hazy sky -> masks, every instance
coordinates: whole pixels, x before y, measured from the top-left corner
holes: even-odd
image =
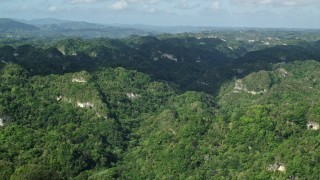
[[[27,19],[48,18],[54,18],[95,22],[106,24],[118,23],[125,24],[174,25],[208,26],[241,27],[287,27],[310,28],[320,28],[320,0],[0,0],[0,17]]]

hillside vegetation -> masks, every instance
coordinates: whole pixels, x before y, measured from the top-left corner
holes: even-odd
[[[242,57],[231,57],[220,49],[226,42],[220,39],[174,38],[134,37],[123,40],[97,39],[90,40],[70,39],[48,44],[38,44],[2,45],[0,51],[0,179],[173,179],[318,179],[320,172],[320,137],[319,133],[320,115],[320,64],[317,53],[317,42],[310,42],[306,45],[285,47],[296,51],[285,50],[280,46],[246,53]]]

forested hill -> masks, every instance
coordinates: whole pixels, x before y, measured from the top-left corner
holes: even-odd
[[[262,44],[254,51],[251,43],[237,42],[219,38],[172,37],[163,35],[162,37],[132,37],[125,39],[69,39],[51,42],[32,40],[26,44],[18,42],[4,44],[0,48],[0,179],[162,179],[318,179],[320,172],[319,124],[320,106],[319,102],[320,82],[319,41],[304,41],[300,44],[280,45],[284,43],[277,41],[273,46],[261,48]]]
[[[274,65],[272,71],[261,71],[227,83],[221,91],[218,99],[204,93],[192,92],[177,94],[169,84],[151,81],[149,75],[121,68],[104,68],[92,73],[84,71],[59,75],[32,76],[23,68],[15,64],[7,64],[1,69],[0,101],[1,125],[0,129],[1,149],[0,171],[2,179],[31,179],[42,177],[47,179],[76,178],[81,179],[118,178],[122,179],[187,178],[255,178],[259,179],[280,178],[300,178],[317,179],[319,174],[319,110],[320,106],[317,102],[319,91],[319,62],[311,61],[300,62],[296,61],[292,63]]]
[[[133,37],[121,40],[117,39],[94,39],[90,40],[74,39],[68,39],[52,43],[34,42],[27,44],[4,45],[0,47],[0,61],[17,63],[23,67],[32,75],[37,75],[60,74],[71,72],[77,72],[83,70],[90,71],[95,71],[101,67],[123,67],[129,69],[138,70],[147,74],[154,80],[161,80],[178,84],[181,91],[192,90],[205,92],[213,95],[217,94],[221,85],[235,77],[242,77],[256,71],[270,69],[274,63],[289,62],[296,60],[307,60],[309,59],[320,60],[318,42],[306,42],[300,45],[277,45],[252,52],[246,45],[238,45],[234,48],[230,47],[234,42],[229,42],[219,38],[196,38],[192,37],[186,38],[177,37],[161,38],[148,36],[144,37]]]

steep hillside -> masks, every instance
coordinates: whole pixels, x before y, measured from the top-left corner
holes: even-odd
[[[5,179],[10,177],[19,179],[29,177],[41,176],[53,179],[77,177],[85,177],[93,173],[93,170],[113,168],[122,158],[124,153],[135,139],[131,133],[141,123],[145,123],[161,112],[163,108],[169,106],[172,98],[176,95],[167,84],[156,82],[151,82],[147,75],[133,71],[129,71],[122,68],[110,69],[102,69],[92,74],[83,71],[76,73],[60,75],[38,76],[31,77],[25,70],[17,65],[8,63],[1,71],[0,100],[0,115],[1,119],[0,138],[2,142],[0,146],[0,155],[1,177]],[[186,117],[191,116],[188,112],[184,112]],[[119,176],[118,172],[113,176]]]
[[[297,45],[285,45],[270,47],[255,51],[247,51],[246,44],[240,41],[232,46],[233,41],[217,38],[176,37],[163,35],[162,37],[136,36],[124,39],[97,39],[85,40],[77,38],[52,42],[28,40],[26,44],[20,41],[9,45],[0,45],[0,178],[5,179],[36,179],[40,177],[47,179],[252,179],[318,179],[320,172],[319,140],[320,84],[319,41],[307,42]]]
[[[158,179],[162,178],[199,179],[215,179],[219,178],[236,179],[267,179],[276,178],[281,179],[296,178],[317,179],[319,174],[319,139],[319,109],[320,63],[315,61],[297,61],[290,63],[274,64],[272,70],[255,72],[242,78],[227,82],[222,86],[218,98],[202,93],[194,92],[176,93],[171,86],[165,83],[153,82],[149,76],[139,72],[120,68],[101,69],[90,73],[85,71],[55,75],[31,76],[26,70],[15,64],[5,64],[1,71],[0,98],[0,140],[4,143],[0,143],[0,174],[3,179],[14,178],[35,178],[40,176],[49,179],[73,178],[88,179],[114,178],[123,179]]]
[[[172,99],[170,109],[166,109],[140,125],[136,133],[139,142],[127,152],[120,169],[122,178],[137,179],[177,178],[182,179],[217,179],[221,178],[232,179],[278,179],[298,178],[317,179],[319,172],[319,124],[319,95],[320,63],[313,61],[301,62],[297,61],[289,64],[276,64],[273,71],[260,71],[229,83],[222,90],[216,106],[207,95],[188,93]],[[191,113],[185,117],[185,113]]]

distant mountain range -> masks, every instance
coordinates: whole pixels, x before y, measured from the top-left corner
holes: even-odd
[[[72,22],[69,20],[63,20],[52,18],[43,18],[45,19],[40,19],[24,20],[16,20],[22,22],[29,24],[36,25],[42,25],[55,24],[59,24],[67,22]]]
[[[57,35],[61,35],[67,37],[97,38],[102,37],[118,38],[122,38],[127,37],[133,35],[146,35],[155,34],[140,29],[129,27],[124,27],[105,25],[98,24],[85,22],[81,22],[61,20],[55,19],[39,19],[27,21],[25,20],[17,20],[5,18],[1,18],[0,21],[0,33],[17,33],[19,37],[23,36],[48,37],[56,37]]]
[[[167,33],[173,34],[178,33],[183,33],[188,32],[195,33],[205,31],[210,31],[224,28],[206,27],[178,26],[157,26],[138,24],[131,25],[117,24],[101,24],[85,22],[77,21],[63,20],[51,18],[42,19],[24,20],[18,19],[0,18],[0,33],[18,33],[19,37],[29,36],[36,37],[58,37],[59,35],[63,37],[70,37],[93,38],[105,37],[114,38],[123,38],[128,37],[132,35],[137,35],[141,36],[152,35]]]
[[[0,32],[9,32],[26,31],[34,31],[39,30],[41,29],[37,27],[32,25],[17,21],[11,19],[3,18],[1,19],[0,20]]]
[[[114,38],[124,38],[135,35],[142,36],[156,35],[161,34],[168,33],[172,34],[183,33],[193,33],[232,30],[252,30],[256,32],[257,28],[239,28],[205,27],[181,26],[157,26],[138,24],[129,25],[119,24],[102,24],[85,22],[77,21],[63,20],[50,18],[44,19],[24,20],[18,19],[0,18],[0,37],[5,34],[9,33],[9,35],[4,35],[5,38],[15,38],[32,37],[51,38],[56,39],[59,37],[69,37],[92,38],[99,38],[103,37]],[[268,32],[273,29],[267,29]],[[259,30],[265,30],[264,28]]]

